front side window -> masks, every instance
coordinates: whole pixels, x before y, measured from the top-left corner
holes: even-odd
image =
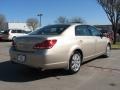
[[[23,30],[17,30],[17,33],[25,33],[25,31]]]
[[[17,30],[17,33],[22,33],[22,30]]]
[[[90,26],[89,28],[90,32],[91,30],[92,36],[100,36],[101,34],[100,30],[99,32],[95,27]]]
[[[61,34],[64,30],[68,28],[70,25],[48,25],[50,26],[46,26],[31,33],[29,34],[32,35],[57,35]]]
[[[75,35],[78,36],[91,36],[91,34],[87,27],[88,26],[84,26],[80,25],[82,26],[77,26],[75,29]]]

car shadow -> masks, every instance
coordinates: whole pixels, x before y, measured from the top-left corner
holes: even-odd
[[[0,40],[0,42],[12,42],[12,40]]]
[[[40,71],[40,69],[38,70],[39,69],[34,69],[27,67],[23,65],[15,64],[13,64],[9,61],[5,61],[7,62],[1,62],[0,65],[0,81],[9,82],[28,82],[41,79],[45,79],[51,77],[53,77],[57,79],[61,79],[56,76],[63,76],[70,75],[69,73],[62,69],[50,70]]]
[[[17,64],[13,64],[9,61],[4,61],[6,62],[1,62],[0,65],[0,81],[9,82],[28,82],[36,80],[45,79],[51,77],[53,77],[57,79],[61,79],[57,76],[66,76],[71,75],[71,74],[67,72],[67,71],[63,69],[59,69],[49,70],[42,71],[39,69],[34,69],[23,65]],[[97,58],[84,62],[82,65],[86,64],[90,62],[104,58],[104,56],[103,58],[102,56]]]

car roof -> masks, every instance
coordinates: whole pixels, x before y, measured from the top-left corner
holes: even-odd
[[[79,23],[69,24],[70,23],[66,24],[51,24],[54,25],[59,25],[57,26],[62,25],[70,25],[68,26],[75,25],[83,25]]]

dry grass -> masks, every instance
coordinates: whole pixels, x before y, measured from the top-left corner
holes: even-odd
[[[112,44],[112,49],[120,49],[120,42],[115,43],[117,44]]]

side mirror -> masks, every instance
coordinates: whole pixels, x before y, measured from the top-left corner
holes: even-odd
[[[100,33],[100,37],[103,38],[104,36],[104,34],[102,33]]]
[[[104,34],[102,33],[98,33],[100,34],[96,35],[102,38],[104,37]]]

